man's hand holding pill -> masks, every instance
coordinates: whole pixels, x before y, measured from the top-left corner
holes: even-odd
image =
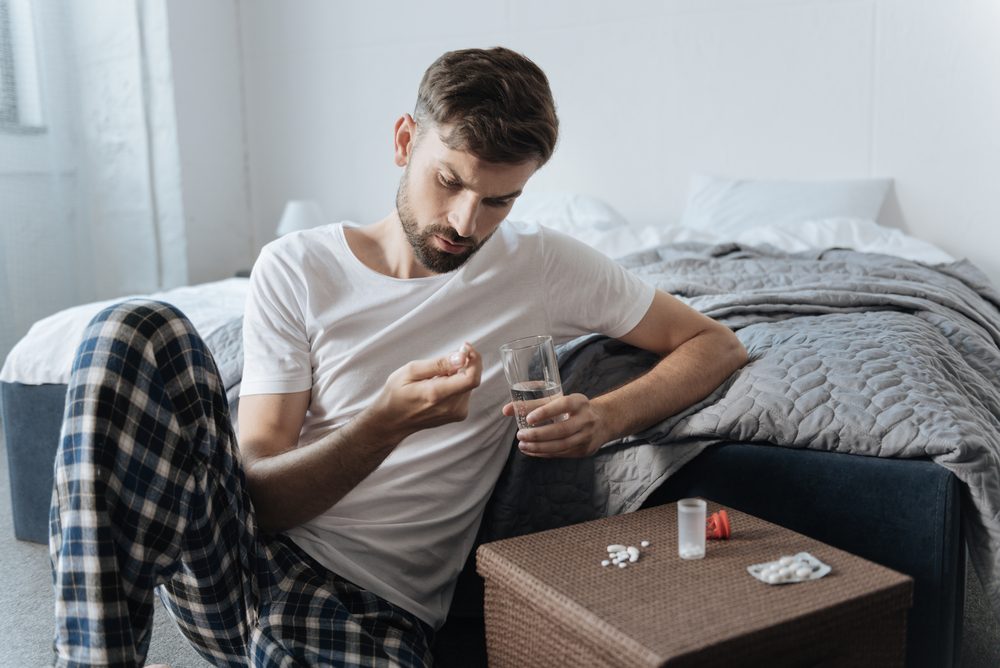
[[[480,385],[483,367],[481,356],[469,343],[465,343],[460,350],[447,356],[432,359],[411,361],[390,374],[376,402],[371,406],[371,410],[381,416],[388,431],[400,434],[400,439],[421,430],[464,420],[467,416],[471,391]]]

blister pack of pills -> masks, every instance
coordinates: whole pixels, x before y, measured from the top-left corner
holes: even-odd
[[[785,584],[818,579],[826,575],[832,570],[830,566],[822,562],[808,552],[801,552],[793,556],[783,556],[775,561],[752,565],[747,567],[747,571],[755,578],[770,585]]]

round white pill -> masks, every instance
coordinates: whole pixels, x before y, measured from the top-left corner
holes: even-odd
[[[609,566],[611,562],[608,560],[606,559],[601,561],[601,565],[605,567]]]
[[[784,566],[779,569],[778,574],[783,578],[789,577],[793,574],[794,570],[788,566]]]
[[[782,566],[787,566],[793,562],[794,558],[790,556],[783,556],[779,558],[778,563]]]
[[[628,564],[628,563],[623,561],[618,564],[619,568],[626,568]]]
[[[640,546],[643,547],[648,547],[650,544],[651,543],[647,540],[643,540],[640,542]]]
[[[798,568],[795,572],[795,577],[802,579],[808,578],[812,573],[811,569],[807,567]]]
[[[781,581],[780,576],[776,573],[770,573],[765,576],[765,581],[769,584],[776,584]]]

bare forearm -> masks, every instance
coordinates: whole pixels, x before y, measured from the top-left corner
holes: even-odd
[[[593,399],[592,402],[605,424],[607,440],[613,440],[642,430],[685,409],[707,396],[746,362],[746,350],[731,331],[720,328],[707,331],[687,341],[661,360],[647,373],[612,391]]]
[[[471,391],[480,384],[482,371],[482,357],[469,343],[459,353],[428,360],[414,360],[393,372],[370,405],[342,427],[312,443],[298,444],[299,437],[311,392],[250,397],[245,411],[241,399],[241,445],[248,488],[261,529],[270,533],[296,526],[324,512],[339,501],[374,471],[402,440],[419,431],[466,419]]]
[[[375,428],[374,419],[363,411],[353,420],[319,440],[271,457],[257,459],[246,470],[249,492],[253,501],[259,526],[266,532],[281,531],[298,525],[320,514],[335,504],[380,465],[402,439],[402,435],[385,432]]]

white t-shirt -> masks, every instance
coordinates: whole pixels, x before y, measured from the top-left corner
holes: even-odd
[[[509,396],[498,349],[507,340],[548,332],[558,344],[594,331],[618,338],[635,327],[649,308],[655,290],[600,253],[556,231],[505,221],[480,251],[455,272],[423,278],[396,279],[367,268],[348,248],[342,222],[287,235],[265,246],[253,270],[245,315],[242,395],[313,391],[299,443],[310,443],[342,425],[372,402],[390,373],[410,361],[448,355],[469,340],[483,356],[482,384],[472,392],[467,420],[421,431],[403,440],[373,472],[326,512],[286,532],[302,549],[331,570],[407,610],[438,629],[445,620],[458,575],[475,538],[487,500],[507,459],[516,423],[500,413]]]

